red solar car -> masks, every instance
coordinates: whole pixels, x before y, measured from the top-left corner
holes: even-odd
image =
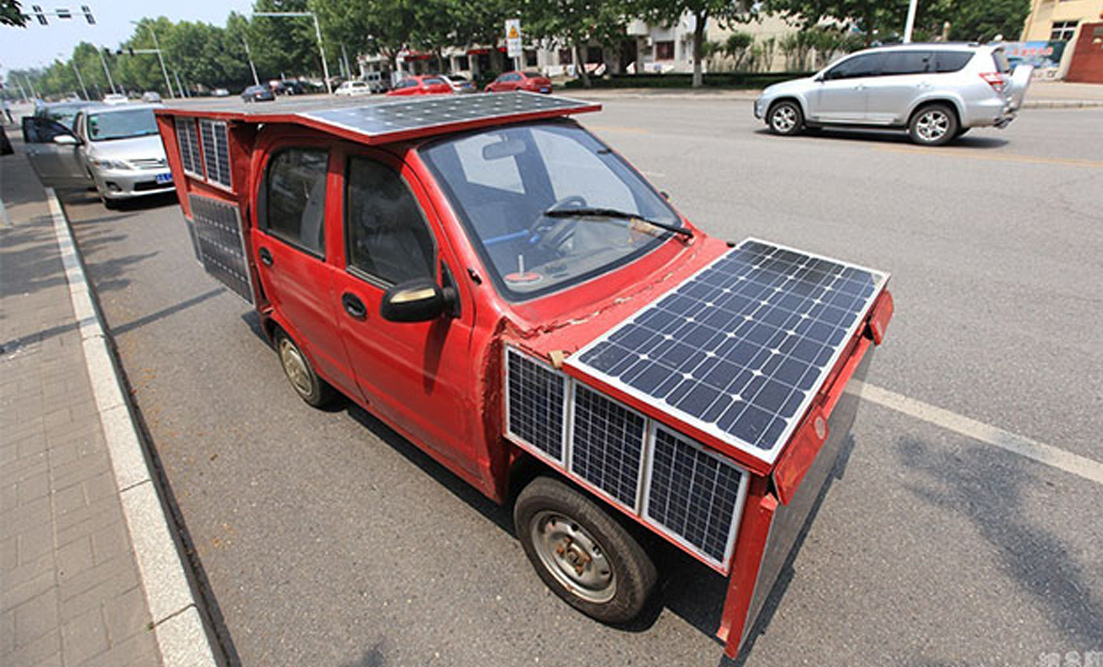
[[[485,92],[527,91],[548,94],[552,92],[552,83],[550,79],[537,72],[515,72],[503,73],[485,87]]]
[[[414,76],[408,77],[397,83],[394,88],[386,93],[387,96],[410,96],[417,95],[450,94],[454,92],[450,84],[442,78],[435,76]]]

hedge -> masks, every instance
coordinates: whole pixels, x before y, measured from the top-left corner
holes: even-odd
[[[591,77],[592,88],[692,88],[692,74],[688,73],[642,73],[634,75],[630,74],[614,75],[608,78]],[[724,72],[703,74],[703,87],[718,88],[737,88],[758,89],[780,82],[803,77],[811,76],[814,72],[775,72],[769,73]],[[562,85],[566,88],[583,88],[581,80],[576,78]]]

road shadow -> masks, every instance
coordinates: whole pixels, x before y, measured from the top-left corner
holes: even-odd
[[[4,278],[0,283],[0,295],[7,297],[32,293],[67,283],[59,256],[57,243],[50,218],[42,217],[28,223],[0,230],[0,258]]]
[[[991,448],[976,445],[960,451],[948,452],[915,437],[904,437],[897,440],[896,448],[903,466],[916,473],[917,481],[906,484],[905,488],[921,500],[947,513],[967,519],[984,539],[994,547],[1005,572],[1045,610],[1055,629],[1069,641],[1069,646],[1103,646],[1103,597],[1088,572],[1070,556],[1071,548],[1042,523],[1032,523],[1027,517],[1024,497],[1027,489],[1046,486],[1032,471],[1034,464],[1024,459],[1012,459]]]
[[[807,140],[832,141],[850,141],[894,145],[919,147],[912,143],[906,132],[885,129],[863,128],[819,128],[805,131],[796,136]],[[1008,140],[996,137],[965,135],[937,148],[944,149],[964,148],[979,149],[998,149],[1010,144]],[[771,136],[778,140],[784,140],[790,138],[774,135],[767,127],[754,130],[754,134]]]

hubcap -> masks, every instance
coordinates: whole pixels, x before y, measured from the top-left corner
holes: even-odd
[[[289,339],[282,338],[279,345],[279,353],[282,365],[288,378],[297,392],[305,396],[310,395],[312,388],[312,384],[306,363],[299,351]]]
[[[772,116],[772,122],[775,130],[782,132],[789,132],[796,124],[797,120],[795,110],[789,106],[782,106],[775,110]]]
[[[576,595],[590,602],[603,603],[613,598],[616,591],[616,583],[611,566],[606,557],[604,548],[577,523],[568,517],[547,511],[538,514],[532,524],[532,541],[543,565],[562,585]]]
[[[916,125],[916,132],[922,140],[930,142],[940,140],[949,131],[950,120],[946,114],[940,111],[931,110],[923,113],[919,118]]]

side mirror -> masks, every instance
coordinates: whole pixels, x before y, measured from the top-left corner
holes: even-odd
[[[80,143],[78,139],[74,136],[69,134],[61,134],[54,136],[53,143],[61,145],[76,145]]]
[[[441,288],[433,280],[426,278],[419,278],[395,285],[386,290],[381,303],[381,316],[386,320],[394,322],[422,322],[434,320],[444,314],[456,300],[454,288]]]
[[[818,83],[822,83],[824,82],[826,78],[825,74],[821,73],[813,77],[813,81]]]

